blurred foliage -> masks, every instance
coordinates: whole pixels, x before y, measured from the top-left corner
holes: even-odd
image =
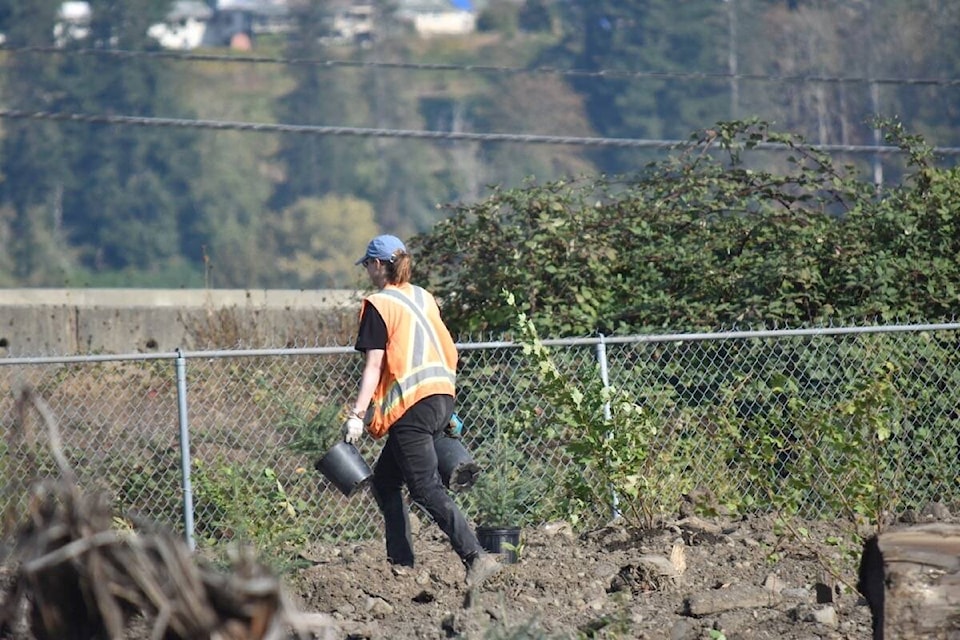
[[[490,3],[480,17],[483,31],[457,38],[419,38],[389,20],[390,2],[374,3],[383,28],[371,42],[331,43],[323,34],[326,2],[299,4],[299,29],[288,38],[257,38],[258,56],[297,59],[290,65],[72,54],[80,47],[156,50],[141,30],[170,8],[168,0],[95,1],[91,38],[65,43],[62,51],[0,51],[5,107],[16,109],[413,130],[677,139],[718,122],[756,115],[818,143],[873,144],[875,127],[863,114],[892,113],[942,146],[956,145],[959,113],[950,87],[936,83],[819,82],[805,77],[948,78],[957,76],[959,8],[935,0],[801,3],[743,0],[712,3],[640,2]],[[272,221],[299,201],[341,197],[371,203],[376,229],[407,237],[428,231],[455,207],[502,196],[523,185],[587,180],[581,176],[633,174],[648,162],[666,163],[664,149],[608,147],[179,129],[42,121],[3,120],[0,165],[0,237],[17,239],[0,265],[0,281],[11,286],[136,286],[297,287],[306,269],[319,269],[314,280],[352,288],[348,262],[291,260],[279,247],[301,241],[303,231],[266,249],[261,239]],[[10,47],[51,46],[59,1],[11,0],[0,6],[0,27]],[[751,152],[742,165],[787,171],[785,153]],[[896,156],[875,159],[888,184],[906,183]],[[496,70],[500,67],[577,69],[570,75]],[[832,159],[838,166],[850,157],[865,172],[874,158],[837,152]],[[403,68],[406,63],[466,65],[471,70]],[[351,66],[308,64],[308,60],[343,60]],[[363,66],[371,60],[398,67]],[[229,57],[230,50],[201,51]],[[576,322],[589,324],[592,309]]]
[[[608,77],[584,75],[571,78],[571,84],[584,101],[589,121],[599,135],[616,138],[681,139],[691,130],[730,116],[727,107],[730,98],[727,83],[714,79],[693,83],[682,77],[631,77],[629,71],[656,71],[662,73],[697,71],[711,73],[727,70],[716,68],[724,60],[729,38],[725,25],[725,11],[720,3],[655,0],[627,3],[616,0],[594,0],[590,2],[564,3],[561,13],[567,28],[560,43],[543,56],[544,64],[556,65],[558,58],[571,68],[609,73]],[[639,157],[637,151],[610,146],[593,151],[600,172],[621,172]]]
[[[22,241],[14,244],[16,277],[31,284],[70,282],[79,270],[131,270],[148,274],[164,270],[204,242],[192,231],[196,213],[191,191],[199,168],[196,132],[185,129],[168,130],[83,124],[17,121],[5,123],[0,169],[6,179],[0,183],[0,199],[14,210],[13,230]],[[168,64],[144,57],[128,59],[121,65],[106,57],[68,55],[80,47],[156,50],[159,46],[146,36],[147,27],[167,12],[163,0],[134,0],[125,3],[92,0],[88,35],[81,40],[61,39],[64,55],[25,54],[13,56],[3,79],[8,106],[29,111],[40,110],[70,113],[120,113],[135,116],[189,117],[191,111],[177,95],[177,77]],[[56,36],[49,13],[25,11],[26,20],[7,37],[11,45],[41,44]]]

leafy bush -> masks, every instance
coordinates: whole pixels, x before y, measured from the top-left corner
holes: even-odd
[[[449,217],[410,242],[429,271],[417,274],[444,302],[444,315],[453,330],[463,332],[506,330],[514,326],[511,310],[488,297],[490,289],[523,292],[516,302],[542,333],[551,337],[644,332],[665,328],[682,331],[736,324],[775,326],[846,321],[865,317],[951,319],[960,301],[959,231],[960,169],[935,169],[927,146],[887,122],[888,140],[907,149],[912,172],[902,184],[880,190],[850,168],[836,166],[829,156],[812,150],[800,137],[773,132],[764,122],[723,122],[694,136],[695,144],[678,155],[649,165],[635,175],[551,182],[495,191],[479,203],[452,205]],[[768,144],[786,145],[792,155],[783,167],[748,163],[744,151]]]
[[[952,343],[942,344],[921,333],[900,335],[891,341],[875,335],[869,341],[855,335],[820,338],[816,349],[807,341],[744,341],[735,359],[718,361],[723,373],[708,392],[710,401],[696,400],[702,419],[719,434],[730,475],[747,480],[743,486],[727,488],[729,500],[742,510],[775,509],[808,517],[834,517],[882,526],[891,515],[907,508],[922,509],[932,498],[930,486],[950,487],[959,472],[954,412],[933,389],[946,387],[955,376],[953,367],[931,369],[929,362],[952,363],[960,356]],[[689,366],[695,377],[700,367]]]
[[[252,544],[274,567],[282,570],[296,562],[298,549],[306,542],[306,530],[300,514],[306,505],[290,496],[286,488],[272,468],[251,469],[225,463],[212,467],[198,463],[192,475],[198,540],[208,546],[214,547],[222,542],[239,541]]]

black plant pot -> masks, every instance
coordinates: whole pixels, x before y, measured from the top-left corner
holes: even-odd
[[[473,486],[480,471],[480,467],[474,460],[469,452],[464,446],[460,439],[442,435],[434,440],[438,461],[438,468],[444,485],[452,491],[458,492],[466,490]]]
[[[518,561],[517,549],[520,543],[521,528],[517,527],[496,528],[492,527],[478,527],[476,533],[481,546],[488,552],[501,555],[505,563],[512,564]]]
[[[360,453],[353,444],[342,441],[333,446],[326,454],[315,463],[315,468],[319,471],[346,496],[352,495],[358,488],[366,483],[372,475],[372,471]]]

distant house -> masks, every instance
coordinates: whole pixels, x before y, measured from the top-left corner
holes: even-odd
[[[287,3],[279,0],[219,0],[213,15],[208,22],[203,44],[209,46],[230,46],[237,41],[238,36],[245,37],[248,42],[252,43],[258,35],[287,33],[293,30],[295,26]]]
[[[330,21],[329,29],[331,40],[335,42],[364,44],[369,43],[373,40],[375,28],[375,9],[372,4],[364,3],[358,3],[334,8]]]
[[[57,13],[57,20],[53,28],[54,44],[59,47],[65,46],[68,42],[82,40],[90,36],[90,23],[92,15],[92,10],[89,2],[81,1],[69,1],[62,3]]]
[[[187,50],[199,47],[218,47],[251,48],[260,35],[289,33],[295,29],[295,18],[289,6],[304,0],[218,0],[214,6],[200,0],[177,0],[163,22],[151,26],[147,33],[166,48]],[[487,5],[487,0],[395,0],[395,18],[411,25],[417,34],[424,36],[468,34],[475,31],[477,8]],[[367,44],[373,40],[377,25],[375,6],[368,0],[328,0],[324,31],[329,42]],[[64,4],[88,5],[84,2],[73,3]]]
[[[170,49],[189,50],[199,47],[203,41],[208,22],[215,12],[206,3],[199,0],[177,0],[173,5],[164,22],[152,25],[148,30],[148,35],[156,40],[165,48]]]
[[[258,35],[286,33],[294,28],[293,20],[285,0],[219,0],[212,9],[207,2],[197,0],[177,0],[163,22],[151,26],[147,33],[166,48],[188,50],[202,46],[250,48]]]
[[[410,23],[418,34],[424,36],[447,35],[460,35],[470,33],[476,30],[476,14],[473,4],[470,0],[399,0],[396,14],[398,19]]]

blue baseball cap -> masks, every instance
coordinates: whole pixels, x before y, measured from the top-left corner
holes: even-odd
[[[397,251],[406,252],[405,244],[398,238],[392,235],[380,235],[371,240],[367,247],[366,253],[354,264],[359,265],[368,259],[377,259],[382,261],[389,262],[393,260],[394,255]]]

